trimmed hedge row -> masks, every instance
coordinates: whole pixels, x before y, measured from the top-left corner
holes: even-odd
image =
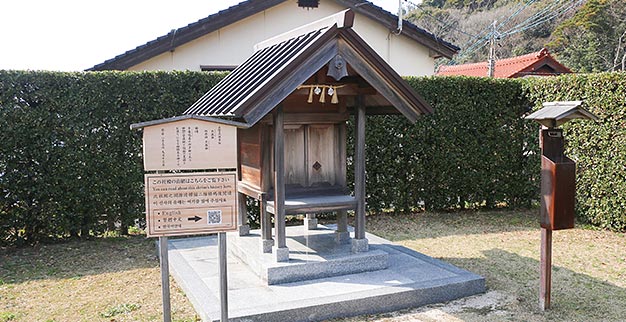
[[[123,72],[75,73],[0,71],[0,242],[11,244],[35,243],[48,238],[81,237],[85,238],[114,228],[116,222],[125,228],[143,215],[143,177],[141,133],[128,129],[131,123],[178,115],[188,106],[222,78],[222,74],[207,74],[184,72],[129,73]]]
[[[408,82],[436,108],[436,114],[420,118],[414,126],[400,116],[375,116],[367,118],[367,144],[368,206],[373,210],[393,209],[397,211],[409,211],[423,207],[429,210],[472,207],[527,206],[537,199],[539,168],[536,125],[521,118],[529,106],[556,99],[584,99],[603,120],[599,125],[576,123],[567,126],[569,155],[579,161],[579,213],[582,218],[602,227],[626,231],[625,205],[626,191],[625,146],[626,130],[624,100],[626,78],[624,74],[595,75],[526,80],[500,80],[469,78],[410,78]],[[49,238],[88,237],[113,229],[120,223],[122,229],[143,216],[141,133],[129,131],[129,124],[178,115],[223,77],[223,73],[175,72],[119,72],[73,73],[0,71],[0,244],[35,243]]]
[[[432,115],[420,117],[414,126],[402,116],[377,116],[368,118],[366,143],[368,147],[367,158],[368,207],[374,210],[391,209],[398,211],[411,211],[423,204],[426,209],[433,210],[485,207],[504,205],[512,207],[529,206],[538,194],[536,179],[539,174],[536,155],[528,152],[537,150],[536,127],[521,118],[528,105],[522,94],[519,84],[507,80],[461,77],[449,78],[432,77],[428,78],[409,78],[408,82],[431,103],[436,112]]]
[[[567,155],[577,162],[577,213],[580,219],[602,228],[626,232],[626,73],[614,73],[590,74],[551,78],[531,79],[520,81],[525,95],[537,108],[545,101],[570,100],[584,100],[587,108],[600,118],[599,122],[583,121],[570,121],[563,126],[565,134]]]

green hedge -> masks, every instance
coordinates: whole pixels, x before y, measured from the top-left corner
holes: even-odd
[[[528,152],[536,150],[535,126],[521,118],[528,105],[522,94],[519,84],[507,80],[461,77],[447,78],[408,78],[409,83],[432,104],[436,112],[432,115],[420,117],[414,126],[401,116],[377,116],[368,118],[366,143],[368,148],[367,159],[368,206],[373,210],[392,209],[396,211],[411,211],[422,205],[428,210],[454,209],[470,207],[529,206],[538,193],[536,179],[539,174],[536,155]]]
[[[0,71],[0,241],[11,244],[35,243],[43,239],[73,236],[87,237],[114,228],[114,223],[121,223],[125,228],[143,212],[141,133],[128,129],[131,123],[178,115],[220,79],[222,75],[177,72],[135,73],[106,72],[100,73],[65,73],[43,72]]]
[[[375,116],[367,118],[367,156],[368,206],[373,210],[411,211],[423,207],[429,210],[503,206],[527,206],[538,197],[539,175],[537,137],[538,126],[521,118],[528,107],[556,99],[584,99],[603,120],[598,124],[575,122],[566,126],[569,142],[567,153],[579,162],[578,191],[578,208],[581,219],[606,228],[626,231],[626,171],[625,74],[601,74],[597,75],[521,80],[497,80],[473,78],[410,78],[408,82],[436,108],[436,114],[420,118],[414,126],[400,116]],[[128,130],[131,123],[178,115],[225,75],[220,73],[214,74],[194,72],[118,72],[72,73],[0,71],[0,244],[35,243],[49,238],[90,237],[115,228],[116,222],[125,227],[143,216],[141,133]]]
[[[599,227],[622,231],[626,231],[626,73],[609,73],[565,76],[553,78],[521,80],[525,95],[538,109],[543,101],[572,100],[584,100],[588,109],[600,118],[600,122],[582,121],[572,121],[564,125],[567,155],[577,162],[577,212],[579,219]]]

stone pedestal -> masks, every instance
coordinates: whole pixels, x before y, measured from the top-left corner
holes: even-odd
[[[274,240],[270,239],[268,240],[261,240],[261,252],[264,253],[271,253],[274,245]]]
[[[236,257],[248,266],[252,271],[269,285],[311,280],[321,278],[377,271],[387,269],[389,262],[389,253],[372,247],[368,252],[352,253],[352,245],[348,242],[336,243],[337,234],[335,229],[319,225],[317,230],[308,230],[303,226],[295,226],[287,227],[287,247],[279,248],[275,246],[270,249],[271,253],[263,253],[259,251],[259,245],[269,246],[267,242],[272,242],[272,240],[263,240],[258,230],[252,230],[249,236],[241,237],[236,235],[229,239],[228,250]],[[346,233],[340,236],[348,237]]]
[[[304,226],[309,230],[313,230],[317,229],[318,221],[318,220],[315,216],[315,214],[306,214],[306,218],[304,220]]]
[[[245,236],[249,235],[250,231],[250,226],[248,225],[240,225],[239,224],[238,229],[239,236]]]
[[[350,233],[347,231],[335,231],[335,242],[338,244],[345,244],[349,243],[350,239]]]
[[[272,250],[273,255],[276,262],[288,262],[289,260],[289,248],[285,247],[273,247]]]
[[[368,252],[369,248],[368,240],[365,238],[361,239],[352,239],[351,244],[351,249],[352,253],[357,253]]]

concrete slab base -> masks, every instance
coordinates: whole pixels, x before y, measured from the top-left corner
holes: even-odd
[[[258,244],[263,242],[260,238],[260,231],[252,231],[249,236],[242,236],[233,235],[228,241],[229,253],[240,259],[256,273],[259,277],[270,285],[315,279],[385,269],[388,265],[388,254],[381,250],[377,250],[355,254],[351,252],[351,244],[337,244],[334,230],[319,226],[315,231],[310,231],[307,226],[293,226],[286,229],[287,248],[278,249],[275,246],[272,250],[273,254],[263,254],[258,252]],[[277,258],[283,259],[277,262]]]
[[[317,321],[334,318],[393,311],[435,303],[448,301],[484,292],[486,287],[484,278],[441,261],[429,257],[370,234],[366,234],[369,244],[370,252],[379,250],[388,254],[388,267],[381,270],[281,284],[269,285],[254,273],[252,269],[238,258],[228,254],[229,318],[233,321]],[[203,321],[218,321],[220,316],[217,236],[169,239],[170,270],[177,282],[183,289]],[[236,238],[236,234],[228,234],[229,239]]]

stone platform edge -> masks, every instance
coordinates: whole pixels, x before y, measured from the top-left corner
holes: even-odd
[[[364,253],[359,253],[322,262],[306,263],[294,263],[290,264],[282,263],[270,264],[256,259],[253,255],[265,256],[271,259],[271,254],[261,254],[259,250],[255,249],[259,254],[250,254],[241,247],[235,240],[243,238],[261,238],[256,236],[243,236],[231,235],[233,239],[228,239],[228,251],[251,268],[253,272],[269,285],[273,285],[318,279],[337,276],[355,274],[366,272],[386,269],[388,266],[388,253],[381,250],[374,250]],[[302,270],[306,266],[306,271]]]

